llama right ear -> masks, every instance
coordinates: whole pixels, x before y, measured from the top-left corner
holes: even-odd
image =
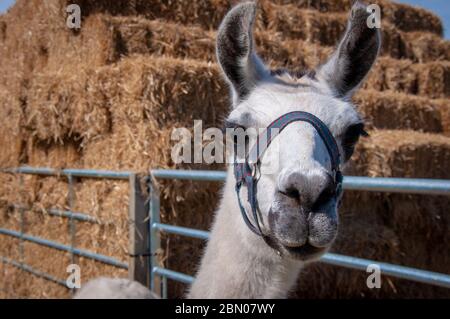
[[[320,80],[324,80],[335,93],[338,97],[349,98],[358,87],[370,70],[378,54],[381,43],[381,38],[379,30],[375,27],[369,27],[367,22],[370,15],[366,6],[357,0],[353,6],[350,19],[349,19],[346,32],[337,49],[326,63],[320,67],[316,74]]]
[[[226,16],[222,22],[219,29],[217,39],[217,55],[219,63],[226,77],[232,88],[234,105],[246,98],[258,81],[270,75],[270,73],[259,58],[254,51],[253,29],[256,12],[256,4],[253,2],[245,2],[234,7]]]

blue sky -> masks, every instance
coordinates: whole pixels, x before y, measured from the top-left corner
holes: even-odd
[[[450,0],[395,0],[398,2],[410,4],[420,6],[428,9],[432,11],[441,17],[444,23],[445,33],[445,38],[450,39]],[[14,3],[14,0],[0,0],[0,12],[3,12]],[[365,1],[370,2],[370,0]]]
[[[6,11],[6,9],[10,7],[14,2],[14,0],[0,0],[0,12],[2,12]]]

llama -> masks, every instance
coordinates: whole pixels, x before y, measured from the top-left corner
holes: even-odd
[[[99,277],[89,282],[85,285],[75,294],[74,299],[154,299],[158,298],[154,293],[146,288],[146,287],[135,281],[131,281],[127,279]]]
[[[274,172],[261,165],[255,197],[259,206],[258,215],[246,216],[252,225],[257,224],[261,234],[253,232],[241,215],[252,211],[246,187],[236,190],[236,180],[233,170],[233,164],[229,167],[221,201],[215,217],[210,236],[195,280],[187,294],[187,298],[285,298],[294,285],[301,269],[305,264],[315,261],[329,249],[337,235],[338,225],[338,207],[342,193],[336,189],[337,179],[332,173],[332,157],[316,127],[301,122],[289,124],[273,141],[261,161],[275,157],[279,159],[278,169]],[[381,40],[379,30],[367,26],[368,13],[365,6],[357,0],[352,8],[346,31],[336,50],[326,62],[314,71],[293,73],[285,70],[269,70],[254,51],[253,28],[256,12],[256,3],[246,2],[237,5],[226,15],[219,29],[217,43],[217,57],[225,78],[230,86],[232,101],[232,109],[226,121],[228,128],[266,128],[276,119],[290,112],[306,112],[322,121],[332,135],[338,152],[344,163],[349,160],[360,137],[365,134],[363,120],[349,100],[369,72],[378,54]],[[248,146],[255,145],[257,138],[249,135]],[[104,297],[100,292],[98,298]],[[238,198],[243,199],[241,205]]]
[[[230,165],[223,193],[223,197],[216,213],[210,237],[195,280],[188,294],[188,298],[285,298],[294,285],[302,266],[317,259],[329,249],[337,234],[339,196],[336,192],[330,175],[331,161],[324,142],[313,127],[304,122],[290,124],[283,130],[266,151],[265,157],[277,156],[279,160],[278,172],[267,172],[261,167],[256,196],[260,210],[261,230],[271,241],[270,245],[247,227],[242,218],[235,188],[236,181]],[[219,29],[217,43],[217,58],[231,90],[232,100],[232,110],[226,121],[227,127],[266,128],[276,119],[289,112],[300,111],[311,113],[323,121],[334,136],[344,163],[348,161],[360,136],[365,134],[363,120],[349,100],[371,68],[378,54],[381,40],[379,30],[366,25],[369,14],[365,5],[357,0],[353,6],[345,34],[336,50],[326,62],[314,71],[299,73],[293,73],[283,70],[270,71],[263,63],[254,50],[253,32],[256,10],[255,2],[247,2],[237,5],[226,15]],[[240,191],[240,198],[244,200],[245,211],[250,212],[251,208],[245,199],[247,190],[244,186]],[[250,143],[256,143],[256,138],[250,136]]]

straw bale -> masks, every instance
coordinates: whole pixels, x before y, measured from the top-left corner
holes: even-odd
[[[285,38],[290,38],[307,40],[315,43],[319,43],[323,45],[334,46],[340,38],[345,30],[347,18],[347,14],[340,13],[334,14],[329,14],[319,13],[314,10],[299,10],[293,5],[278,6],[267,4],[264,8],[268,23],[267,27],[269,31],[282,33]]]
[[[146,0],[73,0],[65,2],[78,4],[82,8],[84,17],[97,13],[106,13],[112,15],[119,15],[132,16],[141,15],[151,19],[159,18],[184,24],[195,24],[200,25],[206,28],[217,28],[224,15],[238,1],[228,0],[218,0],[196,1]]]
[[[409,129],[417,131],[432,132],[438,133],[443,132],[443,120],[440,109],[431,99],[399,93],[387,92],[379,92],[375,90],[361,90],[355,95],[354,100],[358,110],[362,113],[368,127],[375,127],[379,129]]]
[[[292,5],[300,9],[313,9],[318,10],[321,12],[341,12],[349,10],[351,8],[353,0],[316,0],[312,1],[308,0],[271,0],[274,4],[281,5]]]
[[[0,210],[0,227],[16,231],[20,231],[20,221],[19,214],[14,209],[3,204],[3,198],[2,203]],[[0,235],[0,255],[6,257],[13,259],[20,260],[19,240],[15,238],[8,236],[4,235]]]
[[[0,67],[5,71],[0,73],[0,80],[10,89],[19,90],[21,85],[26,85],[26,81],[30,79],[34,71],[47,67],[48,57],[48,46],[52,39],[52,35],[55,30],[64,27],[65,20],[65,14],[63,9],[57,1],[19,0],[15,4],[3,17],[4,26],[6,25],[5,38],[0,45],[0,51],[2,58],[0,61]]]
[[[154,120],[157,128],[164,129],[171,123],[182,121],[188,126],[192,126],[194,119],[203,119],[204,125],[219,124],[220,116],[228,109],[222,109],[227,101],[227,90],[221,77],[217,65],[205,62],[190,60],[181,60],[169,58],[155,58],[140,56],[124,59],[117,67],[116,78],[110,79],[116,83],[120,94],[119,104],[114,104],[111,110],[113,126],[117,123],[134,123],[144,120]]]
[[[368,89],[372,89],[382,91],[389,89],[395,91],[407,91],[408,93],[412,93],[416,87],[416,76],[411,67],[414,62],[407,60],[398,60],[383,58],[379,58],[363,84],[363,88]]]
[[[78,136],[84,136],[82,146],[91,149],[94,144],[104,146],[103,151],[111,160],[105,163],[131,163],[132,167],[137,169],[150,167],[152,157],[146,150],[150,141],[162,138],[161,130],[176,124],[182,126],[192,126],[194,119],[202,118],[207,126],[218,125],[228,109],[227,92],[216,65],[198,61],[138,56],[132,56],[115,65],[98,69],[86,83],[93,83],[86,96],[71,89],[72,85],[53,83],[50,92],[36,89],[38,95],[31,99],[36,112],[27,115],[37,138],[42,139],[50,137],[59,141],[66,139],[64,143],[66,152],[58,153],[58,148],[52,147],[52,152],[47,151],[44,144],[39,147],[34,146],[35,142],[28,143],[35,147],[29,153],[41,149],[47,152],[47,157],[29,155],[30,159],[38,159],[33,163],[41,163],[38,158],[43,158],[44,163],[56,164],[60,155],[67,159],[64,163],[76,165],[78,159],[76,155],[77,149],[81,147]],[[401,127],[419,129],[426,131],[442,131],[437,113],[428,107],[429,102],[400,94],[397,101],[393,97],[394,93],[390,93],[382,97],[373,95],[361,101],[368,117],[378,128],[393,128],[394,123],[389,124],[379,108],[394,109],[385,104],[389,96],[391,104],[401,108],[404,102],[403,110],[411,109],[408,114],[402,111],[401,122],[396,118]],[[369,78],[366,88],[402,92],[416,91],[416,66],[410,61],[397,61],[390,59],[382,59]],[[87,151],[84,158],[87,165],[100,164],[95,153]],[[142,143],[138,148],[128,140],[133,140]],[[55,108],[49,107],[48,100],[54,101]],[[77,114],[73,117],[67,108],[73,109]],[[80,103],[63,102],[82,99]],[[57,154],[52,162],[49,158],[53,153]],[[412,108],[424,110],[415,113]],[[49,93],[57,92],[54,99]],[[135,124],[146,122],[144,127]],[[129,154],[139,154],[135,159]],[[148,157],[145,163],[141,155]],[[95,140],[93,144],[86,143],[90,140]],[[113,134],[102,134],[109,131]],[[165,94],[155,92],[171,92]],[[190,114],[186,118],[183,114]],[[115,168],[127,166],[120,165]]]
[[[193,58],[200,59],[204,61],[211,61],[215,60],[215,32],[207,31],[197,26],[185,26],[173,23],[166,22],[159,20],[149,20],[135,17],[131,18],[127,17],[114,17],[109,19],[105,19],[105,23],[110,24],[116,44],[115,48],[121,48],[123,55],[128,55],[136,53],[141,54],[153,54],[183,58]]]
[[[261,1],[262,13],[259,18],[265,21],[257,23],[257,30],[264,31],[267,23],[269,31],[283,31],[286,38],[294,37],[327,45],[335,45],[345,28],[348,13],[330,14],[323,14],[313,10],[300,10],[294,5],[280,6],[274,5],[267,1]],[[166,35],[173,27],[168,23],[168,30],[158,28],[156,24],[145,19],[133,17],[129,19],[128,14],[124,13],[128,17],[112,17],[115,40],[120,44],[117,49],[126,53],[129,48],[147,52],[147,47],[153,36],[158,38],[157,33],[162,32]],[[401,57],[404,52],[404,41],[399,32],[394,26],[387,24],[384,29],[386,52],[392,52],[393,57]],[[147,18],[153,19],[158,18],[170,21],[186,23],[186,21],[168,17],[164,15],[153,14],[147,15],[141,10],[140,12]],[[92,6],[96,13],[110,13],[114,5],[109,8],[103,8],[102,1],[97,1]],[[177,1],[169,5],[184,7],[186,3]],[[95,27],[94,31],[102,38],[101,32],[97,31],[101,26],[91,23]],[[87,22],[91,19],[90,15],[91,6],[87,5],[88,14]],[[89,32],[81,30],[85,37],[89,38]],[[206,1],[199,4],[209,6],[210,2]],[[123,4],[118,1],[118,8],[123,9]],[[194,28],[199,21],[198,19],[192,22]],[[181,18],[186,19],[185,9]],[[191,36],[197,40],[195,31]],[[142,36],[147,37],[144,41],[139,40]],[[132,38],[125,35],[131,32]],[[215,13],[222,11],[216,8]],[[194,7],[199,3],[195,2]],[[192,7],[191,2],[188,7]],[[189,16],[190,20],[194,16]],[[213,28],[216,29],[215,22]],[[194,43],[194,47],[199,44]],[[89,24],[84,27],[88,28]]]
[[[382,1],[384,2],[381,6],[382,12],[382,16],[392,22],[395,23],[396,27],[404,31],[419,31],[430,32],[442,36],[443,32],[443,25],[438,16],[424,9],[410,6],[405,4],[388,2],[389,1]]]
[[[26,122],[36,138],[44,142],[62,142],[67,139],[71,140],[90,139],[109,130],[107,103],[99,89],[100,79],[96,78],[95,71],[88,75],[86,71],[75,74],[70,72],[37,74],[30,84],[30,88],[27,94],[26,117]]]
[[[443,26],[438,16],[424,9],[408,5],[397,3],[387,0],[376,0],[376,1],[369,2],[380,5],[382,12],[382,18],[393,24],[399,29],[405,31],[420,31],[431,32],[442,36]],[[301,9],[314,9],[323,12],[347,12],[351,7],[354,1],[350,0],[316,0],[312,1],[306,0],[272,0],[270,1],[278,5],[291,5],[294,7]]]
[[[450,173],[446,166],[450,159],[450,139],[440,134],[433,134],[410,131],[382,130],[378,131],[373,131],[370,138],[363,141],[360,145],[360,153],[356,155],[355,163],[359,163],[349,172],[363,172],[369,176],[417,177],[418,178],[448,178]]]
[[[137,17],[111,17],[101,14],[87,17],[80,32],[75,34],[63,26],[53,30],[52,39],[41,45],[46,56],[46,61],[42,67],[34,65],[32,70],[42,70],[44,66],[47,72],[53,71],[58,72],[65,70],[73,73],[88,66],[92,67],[115,62],[123,56],[135,53],[146,54],[158,54],[210,60],[214,60],[214,32],[206,31],[194,26],[182,26],[172,23],[166,23],[157,20],[153,21]],[[305,28],[303,23],[291,23],[294,28],[302,28],[296,31],[290,30],[289,23],[274,21],[273,25],[281,25],[288,34],[292,31],[302,38],[315,42],[333,46],[340,37],[345,25],[346,15],[323,15],[316,16],[313,11],[299,12],[298,19],[308,21],[309,28]],[[396,58],[405,57],[406,45],[403,34],[388,24],[383,29],[384,35],[383,52]],[[274,11],[275,13],[289,15],[291,10]],[[266,55],[271,56],[278,60],[277,53],[268,51]],[[268,33],[260,28],[260,34],[270,36],[273,32]],[[324,28],[332,29],[335,35],[331,36]],[[306,50],[310,48],[311,43],[305,43]],[[339,30],[334,28],[334,24],[340,24]],[[318,48],[311,48],[314,52]],[[413,55],[411,59],[417,59]],[[445,44],[441,50],[445,49]],[[420,59],[424,59],[422,55]]]
[[[401,34],[405,39],[406,46],[405,53],[405,57],[420,62],[428,62],[440,60],[450,61],[450,41],[442,39],[442,38],[436,35],[428,33],[416,32],[405,32]],[[383,41],[387,40],[383,37]]]
[[[10,236],[4,235],[0,235],[0,250],[1,256],[12,259],[16,260],[20,260],[21,258],[19,247],[20,243],[20,240],[16,238]],[[8,224],[5,224],[5,228],[9,226]]]
[[[136,54],[149,54],[181,58],[198,59],[205,61],[215,61],[215,32],[205,30],[197,26],[186,26],[160,20],[150,20],[140,17],[113,17],[102,15],[95,15],[89,17],[79,34],[75,35],[69,32],[60,32],[67,38],[57,42],[71,43],[70,47],[63,45],[58,45],[56,50],[49,51],[49,64],[58,66],[59,70],[68,69],[78,64],[76,61],[87,61],[83,65],[97,66],[116,62],[125,56]],[[311,59],[315,58],[313,65],[318,64],[317,53],[323,57],[323,52],[331,52],[331,47],[323,47],[309,41],[287,39],[281,32],[269,32],[258,29],[255,34],[259,51],[266,60],[274,61],[278,65],[288,66],[290,64],[298,65],[297,60]],[[429,58],[425,52],[431,51],[446,52],[446,42],[433,35],[424,35],[434,40],[423,43],[413,38],[407,43],[404,38],[404,33],[398,31],[391,25],[386,25],[383,29],[383,41],[382,54],[389,55],[394,58],[409,58],[415,61],[429,61],[434,55]],[[416,54],[406,47],[416,47]],[[329,45],[334,45],[336,41],[332,40]],[[72,61],[68,66],[66,61]],[[339,39],[339,34],[335,40]]]
[[[30,242],[24,242],[24,262],[29,265],[44,272],[49,273],[59,278],[64,279],[68,277],[67,268],[68,265],[72,264],[69,253],[40,245]]]
[[[300,39],[326,46],[335,46],[342,37],[345,30],[348,18],[348,12],[326,13],[321,13],[315,10],[297,9],[296,5],[286,5],[282,6],[272,5],[268,3],[263,6],[267,20],[267,30],[270,32],[280,32],[287,39]],[[396,26],[384,20],[381,29],[383,40],[381,52],[389,55],[395,58],[402,58],[406,57],[407,51],[407,42],[405,38],[405,32],[400,31]],[[442,41],[435,41],[441,44]]]
[[[86,180],[76,184],[75,201],[74,211],[75,210],[96,218],[98,222],[94,224],[85,222],[76,222],[76,245],[81,248],[88,249],[101,254],[114,257],[124,262],[127,262],[128,250],[128,228],[129,224],[128,215],[128,208],[129,188],[127,182],[122,182]]]
[[[186,26],[159,20],[150,20],[134,17],[110,17],[104,16],[105,34],[113,40],[108,41],[111,45],[110,50],[115,61],[123,57],[135,54],[154,55],[178,58],[196,59],[204,61],[215,61],[215,43],[216,33],[212,31],[207,31],[196,26]],[[272,62],[278,66],[285,66],[294,65],[298,67],[306,66],[305,59],[311,59],[319,57],[325,57],[325,53],[332,52],[330,47],[321,47],[315,44],[305,42],[301,40],[285,40],[277,33],[256,30],[255,36],[259,52],[265,60]],[[81,32],[89,33],[87,29]]]
[[[442,120],[443,131],[444,133],[445,134],[450,136],[450,100],[448,99],[440,99],[438,100],[434,100],[433,103],[434,103],[436,108],[440,111]]]
[[[94,15],[83,21],[82,28],[75,33],[64,25],[59,28],[52,31],[50,41],[46,44],[47,62],[45,67],[45,72],[49,73],[54,72],[58,74],[64,73],[81,74],[83,69],[97,67],[114,62],[118,57],[114,55],[119,53],[114,48],[115,43],[113,37],[109,35],[111,31],[104,22],[102,16]],[[64,19],[63,15],[60,19]],[[40,71],[44,69],[37,69]]]
[[[38,140],[35,138],[31,137],[26,140],[26,154],[26,163],[31,166],[38,167],[67,168],[66,167],[78,168],[81,156],[80,151],[80,141],[76,141],[73,139],[66,139],[57,144],[44,142]]]
[[[79,55],[71,59],[76,60],[98,57],[96,62],[92,60],[91,64],[110,63],[118,60],[122,56],[130,55],[134,53],[167,55],[174,57],[197,59],[211,61],[215,59],[214,43],[215,39],[215,32],[205,30],[197,26],[181,25],[161,20],[150,20],[140,17],[113,17],[98,15],[89,18],[78,36],[72,36],[71,44],[79,50],[69,50],[64,46],[58,46],[60,53],[53,53],[49,56],[64,56],[74,52]],[[394,25],[386,24],[382,27],[383,41],[381,53],[396,58],[409,58],[415,61],[424,62],[440,59],[448,60],[448,42],[433,34],[416,32],[410,33],[398,31]],[[326,42],[316,35],[321,33],[313,27],[304,28],[304,24],[299,24],[300,38],[310,40],[301,46],[317,48],[316,42],[323,45],[334,46],[342,35],[337,33],[331,40],[329,34],[325,34]],[[285,38],[287,43],[294,42],[280,32],[268,32],[261,28],[256,29],[256,39],[260,38],[263,46],[266,39],[276,48],[285,46],[281,43]],[[300,16],[303,20],[314,21],[322,16],[316,17],[313,10],[307,17]],[[267,56],[277,60],[277,52],[270,52],[270,47],[266,46],[269,50]],[[90,43],[96,43],[100,42],[106,45],[94,47]],[[276,38],[280,43],[273,43],[269,38]],[[342,16],[341,21],[344,27],[346,17]],[[97,53],[86,57],[84,52]],[[311,23],[311,25],[320,25],[320,23]],[[336,19],[334,16],[326,19]],[[327,25],[328,21],[322,24]],[[314,31],[310,34],[310,29]]]
[[[184,26],[159,20],[150,21],[142,18],[132,18],[115,17],[106,19],[106,23],[113,25],[116,44],[113,48],[121,48],[123,54],[129,55],[133,53],[166,55],[174,57],[206,60],[210,61],[215,60],[215,52],[214,48],[215,32],[207,31],[195,26]],[[448,60],[449,42],[433,34],[416,32],[412,33],[400,32],[393,25],[387,24],[382,28],[383,40],[381,53],[396,58],[408,58],[416,62],[426,62],[439,59]],[[310,58],[316,56],[310,52],[299,52],[299,47],[303,51],[308,50],[320,52],[331,52],[331,47],[321,47],[314,43],[288,39],[284,40],[281,32],[267,32],[263,30],[257,30],[255,34],[258,48],[266,59],[281,62],[291,59],[296,59],[298,55]],[[294,46],[296,51],[289,49]],[[337,44],[334,41],[331,45]]]
[[[362,88],[373,89],[383,91],[388,90],[410,94],[425,96],[434,99],[450,97],[450,71],[450,64],[446,61],[441,61],[425,63],[415,63],[409,59],[398,60],[386,57],[382,57],[378,59]]]
[[[172,1],[168,0],[162,1],[150,1],[138,0],[128,1],[122,0],[118,1],[106,0],[97,1],[89,0],[80,0],[73,2],[80,5],[86,17],[95,13],[105,13],[113,15],[141,15],[152,19],[159,18],[185,24],[198,24],[209,29],[216,29],[222,18],[232,5],[238,2],[233,0],[182,1]],[[386,1],[376,1],[381,5],[383,17],[402,31],[426,31],[442,35],[442,24],[437,16],[425,10],[401,4],[396,4]],[[276,9],[289,7],[298,11],[304,11],[304,9],[317,9],[323,12],[329,11],[340,12],[347,12],[351,6],[351,0],[333,1],[292,1],[277,0],[273,1],[262,0],[258,3],[266,10],[267,5]]]
[[[418,75],[418,90],[419,94],[433,98],[446,98],[450,97],[450,62],[435,62],[424,64],[418,64],[414,66],[415,69]]]
[[[9,94],[7,90],[1,87],[0,88],[0,118],[5,119],[0,126],[0,145],[2,145],[2,151],[0,155],[0,167],[11,167],[15,166],[19,163],[24,143],[21,138],[22,132],[21,126],[23,117],[22,111],[20,107],[20,101],[15,97]]]
[[[22,298],[37,298],[44,299],[67,298],[71,297],[68,289],[57,284],[38,277],[10,265],[0,263],[0,298],[7,298],[11,299]],[[22,284],[26,281],[27,285]]]

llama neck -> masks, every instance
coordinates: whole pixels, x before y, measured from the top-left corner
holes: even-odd
[[[234,178],[230,169],[229,171],[222,201],[216,214],[210,237],[195,280],[188,294],[188,298],[285,298],[295,282],[301,266],[299,262],[282,258],[259,237],[250,231],[243,221],[234,191]]]

